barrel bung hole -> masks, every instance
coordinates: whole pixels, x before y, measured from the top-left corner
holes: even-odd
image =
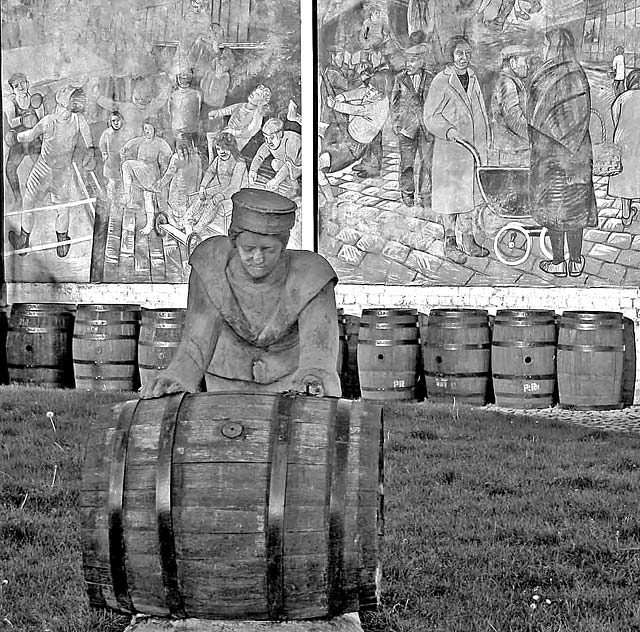
[[[524,363],[527,364],[527,365],[532,363],[532,358],[530,356],[526,356],[524,359]]]
[[[31,344],[27,344],[25,347],[26,351],[28,352],[32,352],[33,350],[33,348]]]
[[[378,361],[380,361],[384,360],[384,354],[379,353],[377,356]]]
[[[441,356],[436,356],[435,359],[436,363],[438,364],[442,363],[443,360]]]

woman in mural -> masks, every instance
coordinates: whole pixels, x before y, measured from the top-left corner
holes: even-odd
[[[617,97],[612,106],[612,116],[615,127],[613,142],[619,147],[621,152],[622,172],[609,178],[608,195],[616,197],[620,197],[622,201],[622,224],[629,226],[640,209],[640,127],[638,123],[640,119],[640,69],[633,69],[627,77],[627,90]]]
[[[239,151],[235,137],[227,132],[221,132],[216,138],[214,145],[216,155],[205,172],[199,186],[198,197],[188,208],[185,220],[185,228],[188,235],[192,232],[199,233],[213,225],[217,218],[222,217],[224,221],[230,216],[232,208],[231,195],[248,185],[248,175],[247,166],[244,158]],[[223,227],[218,234],[226,234],[228,227],[223,220]]]
[[[532,215],[537,222],[548,229],[553,259],[540,261],[540,268],[545,272],[559,277],[578,276],[583,272],[585,260],[581,253],[583,230],[586,226],[596,224],[596,205],[592,179],[592,147],[589,129],[591,102],[588,78],[575,57],[573,34],[564,28],[554,28],[545,33],[546,46],[545,55],[546,60],[531,79],[527,114],[531,147],[530,192]],[[569,259],[567,264],[564,247],[566,237]]]
[[[464,141],[474,145],[479,154],[482,164],[486,164],[490,133],[484,100],[476,74],[469,66],[472,54],[472,45],[465,36],[454,36],[447,42],[446,55],[450,64],[434,78],[425,101],[423,113],[426,129],[435,136],[432,176],[432,208],[439,216],[445,234],[444,255],[455,263],[464,264],[468,256],[483,257],[489,255],[488,250],[476,243],[473,234],[473,214],[475,206],[482,201],[475,177],[475,165],[472,153],[456,141]]]

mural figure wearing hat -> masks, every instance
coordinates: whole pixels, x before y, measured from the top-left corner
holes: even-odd
[[[232,220],[228,237],[218,236],[203,241],[193,252],[190,261],[192,267],[189,282],[187,313],[181,343],[169,366],[144,387],[141,396],[147,398],[183,391],[196,392],[204,374],[208,391],[281,392],[291,391],[306,392],[316,395],[340,396],[341,391],[336,366],[338,335],[334,289],[337,279],[334,270],[322,256],[312,252],[285,249],[294,223],[296,203],[274,192],[248,188],[233,194]]]
[[[532,52],[524,46],[514,45],[505,47],[501,52],[502,68],[494,87],[491,98],[491,123],[493,135],[493,147],[497,154],[498,165],[529,167],[529,146],[528,126],[526,117],[527,105],[527,91],[524,81],[528,74],[528,55]]]
[[[432,209],[439,214],[444,230],[444,255],[457,264],[465,263],[468,256],[479,257],[488,256],[489,251],[476,243],[473,232],[474,209],[482,200],[476,180],[474,159],[472,153],[456,141],[462,140],[474,146],[479,154],[482,164],[486,165],[490,131],[484,100],[477,76],[470,67],[472,44],[464,35],[451,37],[445,49],[450,62],[444,70],[437,74],[432,83],[424,107],[424,121],[427,129],[435,135],[433,170]]]
[[[32,94],[29,89],[29,81],[24,73],[14,73],[8,81],[12,93],[3,98],[3,112],[9,129],[5,134],[4,139],[8,149],[5,167],[6,178],[17,205],[22,207],[22,194],[18,174],[18,169],[26,156],[30,156],[35,163],[42,147],[39,137],[30,143],[18,143],[17,134],[33,127],[44,115],[43,98],[41,94],[37,93]]]
[[[284,123],[278,118],[267,119],[262,128],[264,143],[260,146],[251,163],[249,170],[249,186],[255,186],[259,170],[265,160],[270,159],[271,166],[275,172],[275,176],[265,183],[265,188],[272,190],[279,190],[294,198],[298,194],[299,180],[302,174],[301,135],[293,130],[284,130]]]
[[[417,159],[418,202],[425,204],[430,203],[431,191],[431,179],[434,137],[425,127],[422,115],[425,100],[434,75],[427,68],[427,57],[431,48],[426,42],[405,49],[405,67],[395,78],[390,99],[393,124],[393,130],[397,136],[400,155],[399,182],[403,202],[407,205],[413,205],[416,186],[414,168]]]
[[[37,206],[37,201],[49,193],[53,204],[62,205],[57,210],[55,229],[58,242],[64,242],[56,247],[56,252],[59,257],[65,257],[69,251],[69,209],[64,203],[83,199],[73,170],[72,159],[78,143],[78,137],[82,138],[85,150],[82,160],[82,167],[92,171],[96,166],[95,149],[88,123],[83,115],[86,99],[82,88],[67,84],[55,94],[56,106],[54,112],[46,115],[31,128],[17,133],[17,141],[21,143],[32,143],[36,138],[41,138],[41,151],[27,179],[23,201],[20,233],[10,231],[7,238],[15,250],[25,250],[29,248],[30,236],[36,221],[36,213],[29,210]],[[26,251],[19,254],[26,255]]]
[[[330,61],[321,72],[320,97],[320,121],[327,124],[331,123],[338,116],[335,111],[327,106],[327,100],[329,96],[335,98],[338,94],[348,91],[349,86],[349,78],[344,66],[344,47],[337,45],[331,45],[326,48],[331,55]]]

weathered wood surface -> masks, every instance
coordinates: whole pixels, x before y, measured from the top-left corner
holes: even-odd
[[[137,378],[137,347],[140,318],[140,306],[132,305],[80,304],[78,308],[72,336],[72,353],[76,388],[87,390],[135,390]]]
[[[428,319],[421,326],[421,335],[423,343],[423,362],[427,395],[429,399],[450,400],[456,399],[464,402],[485,405],[489,383],[491,342],[487,310],[473,309],[433,309],[429,314]]]
[[[171,464],[171,510],[178,577],[186,615],[193,617],[271,619],[267,595],[270,585],[267,569],[274,555],[268,539],[273,510],[269,493],[274,467],[279,396],[211,393],[185,396],[175,419],[175,436]],[[376,606],[379,559],[378,529],[380,498],[381,409],[371,403],[299,396],[291,403],[284,483],[286,492],[282,520],[281,561],[285,614],[288,619],[314,618]],[[109,508],[113,503],[112,454],[124,410],[130,422],[122,496],[122,518],[126,577],[134,611],[168,617],[158,532],[157,493],[158,458],[162,421],[169,398],[132,402],[103,410],[92,427],[82,477],[81,512],[85,578],[92,603],[122,610],[113,588]],[[347,427],[339,435],[338,404],[349,417]],[[339,584],[339,607],[332,592]],[[338,528],[339,552],[332,536]]]
[[[69,378],[72,366],[71,357],[71,340],[75,307],[71,305],[47,303],[14,303],[12,307],[6,335],[6,355],[9,377],[12,383],[59,387],[74,385]]]
[[[363,632],[358,613],[349,613],[344,615],[327,620],[313,621],[292,621],[279,623],[251,621],[240,621],[236,622],[193,619],[188,619],[176,621],[169,621],[165,619],[149,618],[141,618],[134,620],[124,632]]]
[[[357,349],[360,387],[362,398],[373,400],[415,400],[418,370],[419,344],[418,314],[415,309],[378,309],[372,308],[363,310],[360,322],[358,345]]]
[[[495,400],[497,405],[515,408],[543,408],[553,405],[556,379],[556,336],[555,313],[550,310],[498,310],[495,318],[492,337],[491,362]]]
[[[622,407],[622,393],[624,350],[623,317],[620,312],[576,311],[565,311],[561,317],[558,338],[557,365],[557,374],[559,401],[561,407],[580,409],[613,409]]]

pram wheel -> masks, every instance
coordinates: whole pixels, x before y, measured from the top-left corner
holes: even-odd
[[[501,263],[510,266],[515,266],[525,262],[531,252],[532,244],[532,239],[530,233],[520,224],[516,222],[511,222],[502,227],[495,236],[494,241],[494,251],[497,258]]]

